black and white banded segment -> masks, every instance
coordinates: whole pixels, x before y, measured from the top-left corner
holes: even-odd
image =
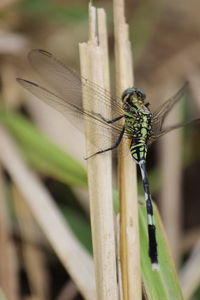
[[[151,195],[149,185],[146,168],[146,164],[145,160],[142,160],[138,162],[140,169],[142,178],[143,186],[145,195],[146,207],[148,219],[148,228],[149,248],[149,256],[152,264],[152,268],[153,270],[157,270],[159,265],[158,264],[158,254],[157,249],[156,232],[156,228],[154,223],[153,210]]]

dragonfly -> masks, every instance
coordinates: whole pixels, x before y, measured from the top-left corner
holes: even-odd
[[[18,82],[35,96],[47,103],[59,111],[76,126],[83,130],[83,123],[86,116],[88,121],[95,125],[97,129],[95,130],[96,140],[94,135],[92,143],[97,145],[97,151],[88,155],[87,160],[95,156],[117,148],[123,139],[127,139],[131,141],[130,146],[130,152],[133,159],[139,166],[141,173],[145,198],[148,227],[148,252],[153,271],[157,269],[159,265],[158,258],[158,253],[156,235],[156,229],[153,212],[152,198],[147,174],[146,163],[147,150],[150,145],[160,137],[173,130],[192,123],[199,121],[200,119],[195,119],[191,121],[181,122],[169,127],[164,128],[164,123],[165,119],[176,103],[178,103],[182,98],[188,83],[185,83],[178,91],[178,92],[158,107],[155,111],[151,111],[144,92],[134,87],[128,88],[124,91],[121,97],[114,97],[105,89],[83,77],[66,66],[50,53],[44,50],[38,49],[34,49],[28,55],[28,59],[33,69],[38,73],[45,83],[45,87],[40,84],[21,78],[17,78]],[[84,86],[84,92],[89,96],[94,95],[99,106],[103,105],[113,112],[110,120],[100,113],[85,109],[82,103],[82,90]],[[99,146],[97,141],[98,135],[101,135],[104,144]],[[90,99],[95,100],[91,97],[87,98]]]

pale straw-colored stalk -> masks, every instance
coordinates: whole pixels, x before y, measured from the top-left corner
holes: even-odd
[[[75,296],[76,298],[78,292],[77,289],[76,285],[71,281],[67,281],[65,285],[64,285],[56,298],[56,300],[71,300],[75,299]]]
[[[162,185],[161,192],[161,211],[166,231],[169,241],[170,246],[176,265],[178,265],[180,261],[180,253],[181,231],[181,165],[181,145],[182,143],[181,130],[177,130],[167,135],[161,139],[160,148]],[[168,117],[169,124],[173,124],[178,123],[178,120],[180,120],[180,107],[175,107]]]
[[[118,294],[116,270],[116,259],[113,206],[112,199],[112,181],[111,158],[111,153],[107,152],[100,155],[96,155],[88,160],[88,176],[89,186],[90,208],[94,258],[96,279],[97,297],[98,300],[114,300],[118,299]],[[87,43],[80,43],[81,72],[82,76],[93,82],[99,86],[109,90],[109,77],[108,56],[107,41],[106,22],[104,10],[100,9],[96,10],[90,3],[89,10],[89,39]],[[107,111],[104,103],[100,104],[99,101],[95,101],[96,97],[96,93],[90,94],[89,98],[87,92],[87,87],[83,86],[83,95],[84,109],[102,114],[105,118],[110,119],[110,111]],[[96,132],[95,124],[88,123],[86,117],[86,121],[87,153],[94,153],[96,150],[92,142],[95,134],[95,144],[97,136],[99,146],[104,145],[104,139],[94,132]],[[102,127],[102,137],[104,129]]]
[[[2,167],[0,170],[0,246],[1,244],[0,251],[0,282],[2,291],[5,295],[6,299],[19,300],[19,289],[18,272],[17,255],[15,246],[11,234],[11,224],[9,218],[9,212],[8,205],[6,197],[6,188]]]
[[[33,215],[55,252],[77,286],[79,290],[87,300],[92,300],[96,299],[95,283],[94,278],[94,266],[91,257],[74,236],[65,220],[64,220],[52,198],[48,192],[43,186],[38,178],[25,163],[17,149],[15,144],[4,129],[0,127],[0,139],[1,143],[0,152],[0,160],[2,165],[9,173],[30,209]]]
[[[37,236],[41,234],[31,213],[30,209],[27,205],[21,194],[15,185],[12,190],[12,199],[13,201],[15,214],[17,218],[17,222],[19,227],[20,236],[23,242],[21,246],[24,264],[31,292],[34,295],[39,299],[42,300],[49,298],[48,292],[50,291],[49,286],[47,270],[46,261],[46,255],[37,244],[27,242],[30,237],[37,239]]]
[[[136,166],[130,155],[127,155],[127,142],[124,141],[121,145],[120,152],[121,157],[119,163],[120,214],[120,237],[121,271],[123,300],[141,299],[141,286],[140,263],[139,233],[138,218],[137,182],[136,181]],[[115,43],[116,80],[116,87],[117,95],[120,96],[125,89],[133,86],[133,68],[131,47],[128,35],[128,26],[125,20],[124,11],[124,0],[114,0],[114,21]]]
[[[199,69],[197,67],[193,67],[191,73],[191,74],[189,78],[190,84],[190,90],[192,95],[195,102],[195,104],[198,110],[199,113],[200,111],[200,89],[199,85],[200,75]]]
[[[192,296],[196,289],[198,288],[200,280],[200,239],[199,239],[194,248],[190,256],[185,264],[181,270],[180,275],[181,284],[183,292],[184,298],[185,300],[189,300]]]
[[[199,240],[200,235],[199,228],[191,230],[184,238],[184,242],[182,242],[183,249],[185,252],[189,250],[192,244],[193,249],[188,259],[182,268],[180,272],[180,277],[184,298],[186,300],[191,298],[195,290],[198,288],[200,280],[200,239]],[[200,73],[198,69],[193,67],[190,77],[189,76],[190,82],[190,90],[195,102],[198,112],[200,111],[200,89],[199,85]]]

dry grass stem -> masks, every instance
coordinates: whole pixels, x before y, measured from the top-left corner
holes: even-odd
[[[198,241],[198,242],[194,248],[190,256],[180,273],[180,277],[184,298],[186,300],[192,299],[191,298],[192,295],[199,285],[200,279],[200,241]]]
[[[73,282],[72,281],[68,281],[64,286],[60,292],[57,298],[55,299],[58,300],[71,300],[75,299],[75,298],[77,294],[78,293],[77,288]]]
[[[25,201],[22,197],[18,189],[15,186],[13,189],[13,195],[14,207],[17,218],[17,221],[19,225],[20,235],[23,241],[22,246],[22,250],[23,258],[26,270],[31,292],[31,294],[35,295],[39,300],[44,300],[49,298],[49,291],[48,287],[49,285],[47,272],[46,265],[46,255],[37,245],[26,242],[29,240],[29,236],[36,236],[38,233],[38,228],[28,207]]]
[[[18,271],[17,258],[16,253],[15,246],[12,239],[7,208],[7,205],[5,197],[6,188],[4,182],[2,174],[2,170],[0,170],[0,227],[0,243],[1,247],[0,258],[0,283],[2,291],[5,295],[6,299],[19,300],[18,285],[19,284],[18,279]]]
[[[11,139],[5,130],[1,127],[0,132],[1,147],[0,148],[0,161],[4,167],[9,173],[30,209],[34,217],[54,250],[80,291],[87,300],[92,300],[96,299],[94,276],[94,269],[92,259],[74,236],[58,210],[53,200],[48,192],[41,184],[39,180],[31,170],[27,166],[24,162],[17,149],[15,144]]]
[[[200,90],[199,83],[200,77],[200,73],[199,69],[195,67],[192,74],[189,78],[190,82],[191,93],[194,99],[196,107],[197,107],[198,111],[200,111]]]
[[[170,246],[176,265],[179,265],[180,255],[181,229],[181,185],[180,186],[181,178],[181,147],[182,143],[181,130],[169,134],[162,138],[161,143],[161,165],[162,179],[161,202],[161,210],[164,223]],[[180,120],[179,107],[176,107],[173,111],[168,118],[169,124],[175,124]]]
[[[22,35],[14,33],[13,33],[9,31],[0,30],[0,54],[10,54],[23,53],[26,48],[27,50],[30,45],[29,46],[29,41]],[[0,7],[1,9],[2,0],[0,3]]]
[[[116,300],[118,297],[118,293],[116,273],[116,255],[115,244],[114,219],[112,197],[112,186],[111,153],[108,152],[103,154],[95,156],[88,160],[88,173],[89,187],[90,205],[93,247],[96,276],[97,300]],[[90,5],[89,10],[89,42],[80,44],[81,72],[83,76],[102,87],[109,89],[109,76],[107,40],[105,11],[99,8],[96,15],[96,9]],[[103,101],[101,106],[95,99],[96,95],[95,93],[88,98],[85,92],[87,87],[83,87],[83,92],[84,108],[87,110],[97,112],[110,119],[110,111],[107,111]],[[98,142],[99,146],[104,145],[104,139],[94,132],[96,132],[95,124],[91,124],[86,120],[87,153],[93,153],[97,150],[91,142],[94,135],[99,136]],[[97,37],[97,22],[99,35]],[[98,20],[95,19],[98,15]]]
[[[121,158],[119,164],[120,201],[120,220],[121,224],[120,229],[121,260],[122,280],[123,298],[124,300],[135,299],[141,299],[141,286],[140,263],[139,236],[138,219],[137,185],[136,178],[136,167],[131,156],[126,155],[128,145],[124,141],[120,148]],[[124,0],[114,0],[114,19],[115,41],[116,78],[117,95],[119,96],[126,88],[133,86],[132,60],[132,56],[129,38],[128,37],[128,26],[125,21],[124,10]]]

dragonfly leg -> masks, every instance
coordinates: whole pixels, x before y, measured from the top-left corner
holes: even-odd
[[[125,129],[124,126],[122,130],[119,135],[119,136],[115,142],[111,147],[101,150],[93,154],[88,157],[85,158],[86,160],[92,157],[93,157],[98,154],[104,153],[108,151],[110,151],[118,147],[122,139]]]
[[[101,115],[102,114],[97,114],[100,118],[108,124],[110,124],[114,123],[119,120],[123,118],[125,116],[123,115],[119,116],[111,120],[108,120]]]

